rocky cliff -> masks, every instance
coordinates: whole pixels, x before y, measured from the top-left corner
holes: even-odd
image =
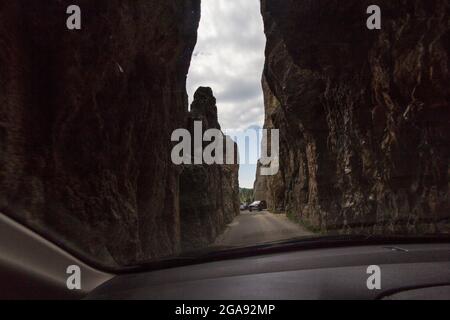
[[[170,162],[170,137],[173,130],[184,126],[188,109],[185,82],[196,37],[200,13],[200,0],[146,0],[124,1],[116,0],[76,1],[81,8],[82,30],[66,29],[66,8],[73,3],[67,0],[33,1],[0,1],[0,210],[17,218],[55,240],[106,263],[131,264],[143,260],[179,252],[181,244],[179,208],[179,169]]]
[[[266,186],[261,197],[266,197],[271,208],[285,210],[292,217],[321,230],[392,232],[419,232],[436,231],[439,221],[449,216],[448,188],[449,140],[449,37],[449,0],[386,0],[372,1],[350,0],[346,1],[328,0],[262,0],[262,10],[267,38],[266,61],[263,79],[266,111],[266,127],[280,128],[280,173],[272,177],[257,177],[257,185]],[[382,30],[370,30],[366,27],[367,7],[373,4],[379,5],[382,12]]]
[[[180,207],[181,229],[182,249],[186,251],[204,247],[211,243],[239,213],[239,183],[238,178],[239,164],[230,164],[196,165],[184,165],[180,180]],[[194,122],[202,122],[202,133],[209,129],[221,129],[218,121],[216,101],[211,88],[201,87],[196,91],[187,122],[187,127],[194,138]],[[232,141],[236,155],[232,156],[237,158],[237,145]],[[224,142],[224,155],[226,158],[226,142]],[[202,147],[206,146],[212,142],[204,142]],[[222,135],[224,141],[231,138]]]
[[[256,178],[254,184],[254,201],[266,201],[269,208],[274,212],[284,211],[284,202],[277,199],[284,196],[284,191],[283,187],[278,180],[283,176],[279,174],[272,176],[261,175],[262,164],[258,161],[257,165]],[[277,129],[272,120],[273,114],[279,110],[280,106],[278,100],[271,92],[267,82],[263,74],[262,84],[265,107],[265,115],[264,128],[268,130]],[[271,140],[264,136],[262,138],[262,148],[266,148],[270,151],[270,146]],[[282,187],[278,188],[274,187],[277,185],[281,185]]]

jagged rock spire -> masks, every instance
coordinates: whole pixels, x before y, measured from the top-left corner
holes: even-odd
[[[214,128],[221,129],[218,119],[216,100],[210,87],[199,87],[196,91],[194,95],[194,100],[191,105],[191,111],[190,115],[192,119],[196,120],[200,120],[204,122],[203,124],[204,128]]]

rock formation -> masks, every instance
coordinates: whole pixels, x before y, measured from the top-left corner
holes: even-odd
[[[265,190],[257,197],[265,197],[272,209],[285,210],[290,216],[319,229],[346,232],[370,231],[375,232],[419,232],[436,231],[438,221],[449,217],[448,189],[450,84],[449,77],[449,0],[401,0],[376,0],[382,11],[382,30],[368,30],[366,9],[373,1],[350,0],[346,1],[328,0],[262,0],[262,10],[267,38],[266,61],[263,78],[266,113],[266,127],[280,128],[280,173],[272,177],[258,177],[255,186],[265,186]]]
[[[196,37],[200,14],[200,0],[177,0],[125,1],[115,0],[77,1],[82,13],[82,30],[66,29],[66,8],[73,3],[67,0],[33,1],[1,1],[0,9],[0,210],[17,218],[56,241],[105,263],[131,264],[144,260],[176,253],[180,251],[179,182],[180,170],[170,162],[170,137],[173,130],[184,126],[188,109],[185,82]]]
[[[180,180],[180,210],[181,228],[182,250],[187,251],[204,247],[211,243],[239,213],[239,185],[238,178],[239,164],[221,165],[217,164],[209,165],[184,165]],[[194,98],[188,118],[187,125],[192,136],[194,136],[194,121],[202,122],[203,132],[209,129],[220,129],[217,114],[216,100],[210,88],[200,87],[195,93]],[[233,141],[234,151],[237,156],[237,146]],[[204,143],[205,147],[211,142]],[[226,154],[225,142],[224,147],[225,156]],[[224,140],[230,138],[224,136]]]
[[[276,193],[280,193],[279,196],[283,197],[284,191],[282,188],[273,188],[273,186],[277,184],[276,180],[280,179],[282,175],[270,176],[261,175],[261,170],[262,164],[258,160],[257,167],[256,178],[254,184],[254,201],[266,201],[269,208],[274,212],[283,211],[284,209],[282,201],[276,201],[277,197]],[[272,114],[277,111],[280,106],[276,97],[272,94],[270,94],[270,90],[263,76],[262,84],[265,106],[265,117],[264,128],[268,130],[275,129],[272,119]],[[262,148],[266,148],[270,151],[270,144],[271,140],[266,140],[267,138],[263,136],[262,144]]]

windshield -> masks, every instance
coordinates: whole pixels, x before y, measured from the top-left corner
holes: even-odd
[[[0,210],[63,247],[100,264],[122,268],[188,255],[195,257],[205,252],[217,252],[288,240],[327,239],[331,235],[404,236],[449,235],[450,229],[448,192],[449,180],[449,47],[448,18],[438,4],[421,1],[412,6],[391,2],[368,8],[362,0],[351,4],[318,0],[303,6],[293,1],[240,0],[164,1],[129,0],[113,6],[107,1],[82,1],[83,5],[67,5],[66,1],[34,2],[9,1],[0,11]]]

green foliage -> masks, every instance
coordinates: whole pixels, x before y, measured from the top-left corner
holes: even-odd
[[[240,202],[243,203],[249,203],[253,202],[253,189],[240,188],[239,192],[240,198]]]

